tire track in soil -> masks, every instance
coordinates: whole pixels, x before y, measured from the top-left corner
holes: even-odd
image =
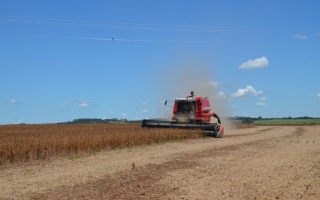
[[[172,192],[165,185],[157,185],[157,182],[161,179],[168,173],[178,170],[194,168],[200,165],[199,160],[206,157],[212,157],[224,155],[232,153],[245,147],[255,147],[257,150],[265,148],[271,148],[275,146],[267,142],[275,138],[267,138],[249,142],[220,147],[214,147],[205,151],[189,154],[181,154],[178,159],[173,160],[159,164],[150,164],[139,167],[135,167],[130,170],[115,173],[96,180],[72,186],[61,186],[57,188],[48,190],[44,193],[38,193],[29,195],[31,199],[160,199],[165,194]],[[241,134],[245,137],[250,135],[264,133],[275,128],[267,128],[251,134]],[[297,135],[297,131],[296,131],[289,135],[293,136]],[[301,134],[301,129],[299,131]]]
[[[119,172],[111,176],[107,176],[96,181],[92,181],[85,184],[79,184],[72,187],[61,187],[54,190],[50,190],[45,194],[41,194],[31,195],[31,199],[98,199],[124,199],[149,198],[161,198],[160,194],[163,193],[165,188],[152,187],[157,181],[161,179],[164,174],[172,171],[194,167],[198,165],[198,163],[193,161],[173,160],[158,165],[150,164],[141,167],[133,168],[127,171]],[[155,194],[151,196],[150,194]]]
[[[261,134],[271,130],[275,129],[275,127],[270,127],[272,128],[267,128],[262,130],[256,131],[258,132],[243,134],[239,134],[227,135],[223,136],[226,138],[235,137],[241,137],[253,135]]]

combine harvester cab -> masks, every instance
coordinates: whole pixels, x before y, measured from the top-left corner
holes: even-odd
[[[224,127],[220,125],[221,123],[219,116],[211,111],[210,104],[209,100],[207,98],[199,97],[194,98],[187,97],[185,98],[176,98],[174,102],[172,120],[154,119],[149,120],[145,119],[142,122],[142,127],[157,128],[171,128],[196,129],[200,129],[206,131],[207,136],[214,136],[212,137],[222,138],[224,134]],[[218,123],[210,123],[211,117],[214,117],[218,119]],[[165,105],[166,105],[168,101],[165,101]]]

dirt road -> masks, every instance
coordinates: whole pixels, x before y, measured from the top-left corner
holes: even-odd
[[[247,129],[228,131],[223,139],[207,138],[167,143],[99,153],[88,157],[82,156],[38,162],[0,166],[0,199],[320,199],[320,126],[284,126],[282,127],[256,127]]]

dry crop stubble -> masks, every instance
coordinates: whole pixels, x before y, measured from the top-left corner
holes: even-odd
[[[156,129],[142,128],[137,124],[84,124],[78,125],[52,124],[50,125],[14,125],[0,126],[0,136],[1,140],[0,147],[0,164],[15,162],[25,162],[35,160],[52,158],[58,156],[71,156],[85,154],[93,154],[98,151],[138,146],[148,144],[160,143],[172,140],[188,139],[195,138],[204,137],[203,131],[194,131],[179,129]]]

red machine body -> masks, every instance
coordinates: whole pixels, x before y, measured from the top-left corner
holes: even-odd
[[[215,113],[211,111],[210,103],[208,99],[202,97],[190,98],[186,97],[188,98],[176,98],[174,102],[172,119],[175,120],[183,122],[189,122],[206,123],[210,123],[211,117],[216,115],[215,114]]]
[[[144,119],[141,125],[142,127],[157,128],[175,128],[192,129],[190,130],[197,129],[205,130],[207,135],[219,138],[223,137],[224,133],[224,128],[221,123],[219,116],[215,113],[211,112],[210,101],[206,98],[200,97],[195,97],[193,95],[183,98],[176,98],[174,102],[172,119],[171,121],[167,120],[155,119]],[[210,123],[211,117],[216,117],[219,123]],[[165,105],[167,105],[167,101],[171,101],[169,100],[165,101]]]

